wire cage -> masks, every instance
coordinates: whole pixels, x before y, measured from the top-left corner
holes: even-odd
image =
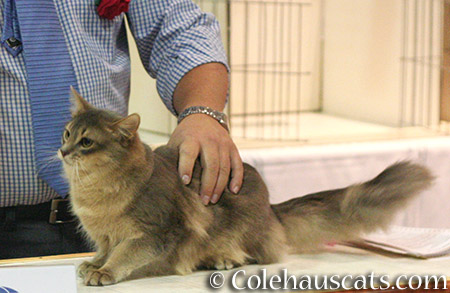
[[[396,0],[387,2],[382,0],[197,0],[203,10],[214,13],[221,23],[224,43],[227,47],[231,70],[230,99],[228,109],[233,137],[238,138],[265,140],[301,141],[320,136],[342,136],[346,132],[339,132],[340,122],[337,117],[368,124],[369,129],[392,131],[407,127],[420,127],[450,135],[448,124],[441,122],[441,92],[442,72],[448,70],[442,64],[444,8],[444,0]],[[315,131],[317,126],[327,128],[329,132]],[[356,128],[349,124],[348,128]]]
[[[442,43],[443,1],[428,1],[404,0],[402,10],[402,44],[401,71],[400,81],[401,87],[401,116],[400,126],[407,126],[416,125],[428,127],[432,127],[439,124],[440,118],[439,114],[440,82],[441,70],[445,69],[442,65]]]

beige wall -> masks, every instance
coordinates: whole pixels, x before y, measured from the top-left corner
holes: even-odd
[[[441,87],[440,110],[440,119],[446,121],[450,121],[450,71],[447,69],[450,68],[450,2],[446,1],[444,4],[444,11],[443,48],[443,63],[442,61],[443,69],[441,70],[442,78]]]
[[[435,1],[371,0],[325,0],[324,13],[324,42],[323,99],[325,112],[355,119],[395,126],[402,124],[420,124],[425,121],[433,123],[438,123],[439,105],[439,77],[440,31],[439,13],[440,1]],[[429,3],[433,3],[434,15],[433,29],[430,30]],[[408,2],[407,10],[408,16],[405,23],[403,5]],[[420,7],[414,12],[412,3],[419,3]],[[403,35],[404,22],[408,33]],[[434,44],[433,49],[429,47],[430,41]],[[430,74],[433,78],[429,79]]]

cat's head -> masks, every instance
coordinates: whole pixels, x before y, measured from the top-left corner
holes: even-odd
[[[135,147],[140,142],[137,132],[140,122],[140,118],[138,114],[132,114],[124,118],[113,112],[96,108],[89,103],[77,92],[71,87],[73,108],[71,109],[72,115],[72,119],[66,124],[64,132],[62,136],[62,146],[58,152],[58,156],[63,162],[66,173],[70,173],[70,170],[76,169],[77,173],[82,172],[89,172],[94,169],[99,167],[104,168],[112,168],[116,166],[127,159],[131,149]]]

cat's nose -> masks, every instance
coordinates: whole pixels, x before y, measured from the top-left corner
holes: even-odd
[[[58,150],[60,151],[60,153],[63,158],[71,152],[68,150],[63,150],[62,148]]]

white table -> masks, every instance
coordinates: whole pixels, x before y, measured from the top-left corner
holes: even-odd
[[[425,260],[389,255],[383,255],[354,248],[339,246],[335,246],[325,252],[318,254],[292,255],[286,258],[283,262],[270,265],[250,265],[228,271],[222,271],[226,280],[230,280],[237,271],[243,269],[247,276],[260,273],[265,268],[268,276],[275,274],[282,276],[281,269],[286,269],[288,275],[294,275],[298,278],[307,275],[312,276],[337,275],[341,276],[350,275],[354,278],[358,275],[366,275],[373,272],[375,276],[387,275],[393,278],[400,275],[446,275],[448,281],[450,276],[450,256]],[[112,286],[100,287],[86,287],[78,279],[78,292],[118,292],[122,293],[149,292],[205,292],[208,288],[209,279],[213,271],[203,271],[184,276],[173,276],[149,278],[127,281]],[[8,266],[39,266],[68,264],[77,266],[84,260],[90,258],[85,256],[70,255],[66,256],[49,257],[40,259],[28,259],[16,260],[10,263],[0,262],[0,270]],[[241,287],[245,284],[242,271],[237,276],[237,285]],[[226,285],[222,288],[216,292],[235,292]]]

